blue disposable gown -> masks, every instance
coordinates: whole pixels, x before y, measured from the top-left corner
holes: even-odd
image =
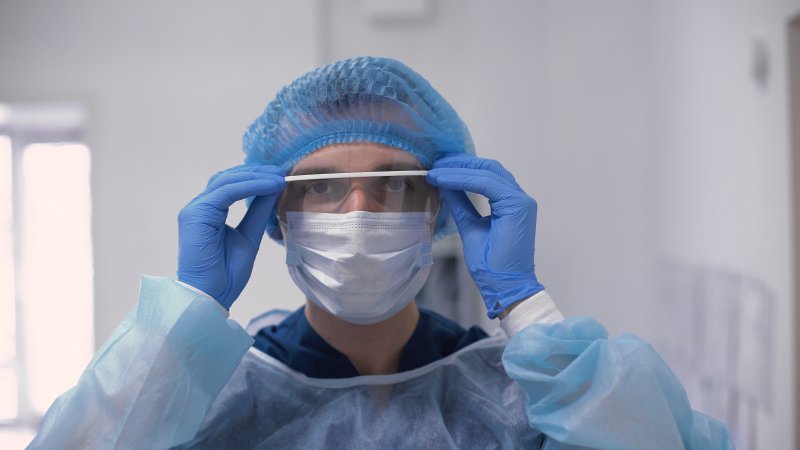
[[[250,346],[253,340],[236,322],[226,319],[216,304],[166,278],[143,277],[138,303],[93,359],[76,386],[53,402],[30,448],[396,448],[532,448],[553,449],[588,448],[609,449],[732,449],[725,427],[717,421],[692,410],[680,383],[650,345],[628,334],[609,340],[603,327],[589,318],[568,319],[554,324],[531,324],[508,340],[503,335],[482,339],[439,361],[399,374],[335,379],[309,378]]]

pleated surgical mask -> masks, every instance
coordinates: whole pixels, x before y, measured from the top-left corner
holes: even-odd
[[[308,299],[327,312],[347,322],[359,324],[374,324],[390,318],[410,303],[423,285],[432,266],[431,239],[432,215],[428,212],[376,212],[356,211],[344,214],[308,212],[286,212],[285,217],[287,264],[291,277]]]

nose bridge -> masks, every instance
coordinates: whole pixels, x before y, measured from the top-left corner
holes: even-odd
[[[343,205],[343,212],[364,211],[377,212],[370,209],[373,202],[366,185],[366,183],[361,183],[360,180],[354,180],[350,183],[350,187]]]

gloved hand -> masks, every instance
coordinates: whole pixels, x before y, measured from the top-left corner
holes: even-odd
[[[244,288],[251,274],[255,258],[276,200],[285,186],[283,174],[277,167],[261,165],[242,165],[221,172],[211,177],[205,190],[180,211],[178,218],[179,228],[178,280],[201,290],[214,298],[228,310]],[[256,196],[238,227],[233,228],[225,224],[229,208],[233,203],[252,196]]]
[[[527,298],[544,289],[537,279],[534,270],[534,247],[536,227],[537,203],[521,189],[511,174],[496,161],[462,155],[444,158],[436,162],[433,169],[428,172],[427,179],[430,184],[439,188],[450,210],[461,236],[466,264],[483,297],[490,318],[495,318],[514,302]],[[488,198],[492,214],[484,218],[478,213],[464,191],[480,194]]]

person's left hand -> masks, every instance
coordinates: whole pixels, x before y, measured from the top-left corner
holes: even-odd
[[[487,308],[489,317],[495,318],[514,302],[528,298],[545,288],[537,280],[534,269],[534,247],[536,227],[537,205],[534,199],[527,195],[516,182],[513,176],[497,161],[463,155],[444,158],[436,162],[426,178],[430,184],[439,188],[450,210],[461,236],[466,264],[480,291]],[[483,217],[479,214],[464,191],[480,194],[488,198],[491,209],[491,216]]]

